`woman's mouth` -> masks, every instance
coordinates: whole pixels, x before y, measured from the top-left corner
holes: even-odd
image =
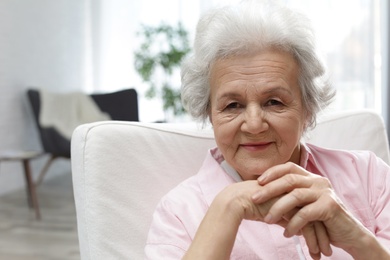
[[[263,151],[267,149],[272,143],[273,142],[260,142],[256,143],[246,143],[239,145],[243,148],[249,151],[253,151],[254,152],[259,151]]]

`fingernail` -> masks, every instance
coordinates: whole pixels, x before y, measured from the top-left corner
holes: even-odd
[[[272,215],[269,213],[265,216],[264,221],[265,222],[269,224],[272,224]]]
[[[263,174],[259,176],[257,180],[258,180],[259,183],[261,183],[265,181],[267,176],[266,174]]]
[[[292,236],[288,230],[285,230],[284,232],[284,236],[288,238]]]
[[[257,201],[261,198],[262,194],[262,192],[258,192],[252,195],[252,200],[256,202]]]

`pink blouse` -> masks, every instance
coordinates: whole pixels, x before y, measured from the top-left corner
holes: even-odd
[[[324,149],[310,144],[302,144],[301,166],[311,172],[328,178],[332,184],[335,191],[351,213],[387,247],[390,248],[390,167],[371,152],[365,151],[348,151]],[[181,259],[191,243],[198,227],[215,196],[225,187],[235,182],[233,178],[224,171],[220,165],[224,160],[218,149],[214,148],[208,154],[198,174],[184,181],[162,198],[155,211],[145,248],[145,259]],[[232,252],[231,259],[305,259],[311,259],[303,237],[284,238],[283,233],[284,229],[276,225],[270,225],[260,222],[243,220],[240,226]],[[352,257],[339,248],[333,247],[333,253],[331,257],[324,257],[321,259],[352,259]]]

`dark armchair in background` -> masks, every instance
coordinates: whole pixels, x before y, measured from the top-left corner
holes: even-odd
[[[53,127],[41,127],[39,118],[41,105],[40,91],[36,89],[29,89],[27,92],[28,98],[32,108],[35,122],[38,130],[42,146],[44,152],[50,155],[49,159],[38,178],[37,184],[41,183],[42,180],[53,160],[60,157],[70,159],[71,156],[70,151],[70,140],[64,137]],[[137,93],[135,89],[126,89],[114,92],[94,94],[90,95],[102,112],[105,112],[109,114],[112,120],[129,121],[139,121]]]

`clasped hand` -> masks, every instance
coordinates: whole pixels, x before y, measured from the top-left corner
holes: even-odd
[[[257,181],[247,181],[235,184],[230,186],[222,192],[225,199],[237,198],[239,202],[234,210],[239,213],[238,218],[262,221],[271,224],[278,224],[285,228],[284,236],[289,237],[302,234],[305,239],[311,255],[314,259],[319,259],[322,254],[328,256],[332,254],[330,244],[344,249],[348,252],[358,246],[357,241],[363,234],[367,234],[367,230],[348,212],[336,195],[329,181],[325,178],[307,171],[298,165],[291,163],[286,163],[271,168],[262,174]]]

